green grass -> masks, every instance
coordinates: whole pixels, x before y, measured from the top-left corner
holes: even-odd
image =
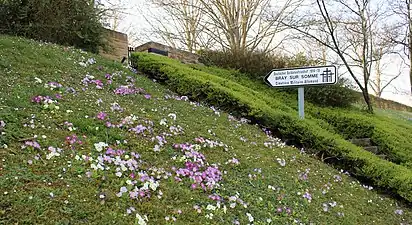
[[[227,114],[196,103],[182,100],[164,87],[139,74],[132,73],[121,65],[75,49],[4,36],[0,36],[0,120],[5,122],[5,127],[1,128],[0,148],[0,224],[138,224],[137,213],[148,218],[148,224],[231,224],[237,220],[242,224],[249,223],[247,213],[254,217],[254,224],[266,224],[269,218],[273,224],[292,224],[296,222],[322,224],[412,224],[412,209],[403,202],[369,189],[353,178],[292,147],[284,146],[280,140],[268,135],[258,127],[233,118]],[[121,177],[116,176],[116,165],[110,163],[110,170],[94,170],[92,166],[99,155],[105,155],[104,151],[98,152],[94,145],[102,141],[115,149],[122,149],[126,153],[119,157],[124,160],[134,152],[140,155],[135,175],[146,173],[159,183],[159,187],[150,190],[151,198],[130,199],[125,192],[121,197],[115,196],[123,185],[130,191],[131,187],[128,180],[137,182],[136,187],[143,187],[139,179],[130,177],[131,170],[123,171]],[[222,178],[212,190],[192,189],[190,178],[183,178],[183,182],[176,182],[173,167],[180,169],[189,158],[182,158],[183,152],[173,148],[173,144],[184,143],[196,144],[195,137],[215,141],[217,146],[198,145],[197,150],[205,156],[205,167],[216,165],[222,173]],[[123,96],[115,95],[113,90],[128,83],[129,76],[135,79],[135,86],[143,89],[141,93]],[[54,96],[61,93],[62,99],[57,99],[59,108],[47,107],[31,102],[32,96]],[[108,128],[104,122],[95,117],[100,112],[106,112],[108,121],[116,125],[132,114],[136,116],[134,123],[120,128]],[[95,84],[83,85],[82,80],[88,74],[104,82],[103,89],[97,89]],[[150,127],[152,132],[145,131],[145,135],[132,133],[129,129],[138,125]],[[40,143],[41,149],[21,148],[29,139]],[[167,142],[155,152],[156,136],[164,136]],[[75,134],[83,143],[69,144],[65,139]],[[62,149],[59,156],[50,157],[49,146]],[[52,90],[44,85],[49,82],[59,82],[63,87]],[[97,63],[83,67],[78,63],[95,57]],[[219,204],[208,197],[213,193],[224,198]],[[111,111],[111,105],[116,101],[124,111]],[[113,75],[112,84],[106,84],[105,74]],[[169,129],[179,126],[184,130],[175,134]],[[226,163],[233,158],[239,159],[240,164]],[[311,194],[311,202],[302,196],[307,192]],[[126,214],[129,207],[136,208],[131,214]],[[36,76],[43,83],[36,83]],[[146,100],[145,94],[149,94],[151,98]],[[200,208],[199,212],[194,209],[195,205]],[[69,127],[65,121],[74,124]],[[82,158],[92,157],[89,161]]]
[[[308,116],[305,120],[298,119],[297,114],[286,105],[282,105],[281,101],[259,91],[252,85],[242,85],[230,79],[223,78],[214,74],[195,70],[174,60],[148,54],[139,53],[132,56],[132,60],[135,66],[152,78],[157,79],[180,94],[188,95],[192,99],[204,101],[237,115],[246,116],[276,132],[281,138],[291,143],[295,143],[316,154],[322,158],[326,157],[357,176],[362,177],[381,187],[390,190],[412,203],[412,171],[403,166],[396,165],[346,141],[339,135],[346,122],[351,122],[345,126],[355,125],[366,132],[365,126],[366,122],[356,123],[362,117],[351,112],[346,112],[342,117],[335,113],[336,123],[331,123],[335,129],[322,120]],[[373,132],[373,139],[387,140],[379,144],[392,149],[407,143],[396,142],[399,140],[389,141],[391,136],[398,135],[392,131],[391,133]],[[352,130],[344,128],[347,132]]]
[[[393,119],[400,120],[410,125],[412,124],[412,114],[411,112],[399,111],[387,109],[378,109],[377,112],[377,114],[388,118]]]

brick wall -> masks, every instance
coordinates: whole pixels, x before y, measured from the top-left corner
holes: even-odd
[[[136,53],[137,52],[146,52],[151,48],[157,49],[168,52],[168,57],[180,60],[181,62],[188,63],[198,63],[199,56],[196,54],[189,52],[170,47],[159,43],[153,42],[149,42],[135,48]]]
[[[107,41],[109,45],[109,49],[110,50],[106,51],[101,50],[99,54],[107,58],[117,61],[121,61],[123,57],[128,57],[128,39],[127,34],[122,33],[112,30],[106,29],[107,35]]]

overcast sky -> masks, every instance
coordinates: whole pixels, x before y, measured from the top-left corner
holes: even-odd
[[[144,17],[146,15],[150,12],[154,13],[161,18],[162,13],[151,7],[147,1],[143,0],[109,0],[112,2],[120,2],[125,8],[125,13],[119,26],[118,31],[126,33],[129,35],[129,45],[134,47],[140,44],[142,44],[148,41],[160,41],[155,39],[149,35],[150,25],[146,21]],[[392,92],[396,92],[394,88],[388,87],[384,92],[382,97],[400,102],[412,106],[412,99],[409,95],[401,94],[396,94]],[[402,75],[396,80],[392,84],[400,89],[404,91],[408,91],[410,83],[409,80],[408,71],[406,68],[402,71]],[[398,73],[399,69],[399,60],[393,59],[388,68],[387,71],[388,74],[394,74]],[[298,44],[290,51],[303,51],[303,49],[299,49]],[[340,73],[344,72],[344,69],[339,71]]]

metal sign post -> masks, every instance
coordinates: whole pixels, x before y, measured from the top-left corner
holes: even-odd
[[[300,119],[304,119],[304,87],[299,87],[298,90],[298,105],[299,115]]]
[[[272,70],[264,79],[271,87],[298,87],[298,98],[299,118],[304,119],[304,86],[327,85],[335,84],[337,81],[337,69],[333,64],[328,66],[319,66],[309,67],[293,68]]]

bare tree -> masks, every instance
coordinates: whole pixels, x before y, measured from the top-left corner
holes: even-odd
[[[202,14],[200,8],[201,5],[200,0],[151,0],[151,7],[157,7],[157,12],[151,12],[150,15],[146,16],[146,20],[150,25],[152,30],[152,34],[161,39],[168,44],[174,47],[180,47],[192,52],[196,50],[201,46],[206,46],[210,45],[210,41],[202,35],[203,28],[200,22],[202,18]],[[159,14],[160,11],[163,14]]]
[[[188,50],[192,51],[202,48],[217,48],[238,53],[244,53],[248,51],[253,51],[258,49],[266,52],[272,50],[275,37],[284,27],[281,22],[293,12],[302,0],[287,0],[281,5],[274,10],[270,4],[271,0],[250,0],[246,1],[240,0],[151,0],[152,5],[157,6],[163,13],[161,17],[153,14],[147,20],[151,26],[153,33],[159,37],[168,44],[174,46],[182,46]]]
[[[270,0],[250,0],[246,1],[240,0],[222,0],[218,1],[208,0],[199,0],[201,4],[201,9],[205,16],[204,24],[208,35],[220,45],[222,49],[229,50],[233,53],[239,54],[243,54],[249,51],[254,51],[258,49],[264,52],[272,51],[276,46],[273,46],[273,42],[277,34],[285,28],[281,22],[293,13],[298,5],[303,1],[299,0],[287,0],[281,5],[277,5],[274,10]]]
[[[401,67],[396,71],[399,71],[395,74],[394,75],[391,71],[391,74],[389,74],[384,71],[388,71],[387,67],[392,64],[393,64],[393,62],[389,62],[385,63],[382,59],[384,54],[382,48],[377,48],[375,54],[378,54],[377,60],[375,61],[374,66],[374,75],[369,81],[370,86],[376,96],[381,97],[384,90],[391,85],[393,81],[400,77],[402,74],[402,64],[398,67]]]
[[[407,59],[407,65],[409,66],[410,94],[412,96],[412,10],[411,6],[412,0],[395,0],[391,2],[391,6],[394,13],[398,16],[400,20],[393,26],[398,32],[394,35],[390,36],[390,40],[399,45],[403,48],[404,55]]]
[[[102,9],[102,12],[104,12],[104,20],[103,22],[106,27],[113,30],[117,30],[117,32],[120,28],[120,23],[124,20],[126,12],[127,7],[124,2],[125,1],[119,0],[106,0],[102,1],[98,1],[98,3]]]
[[[376,4],[371,4],[371,0],[333,0],[329,1],[321,0],[316,0],[316,6],[318,13],[312,13],[309,15],[305,15],[306,19],[302,19],[292,24],[287,25],[305,36],[310,38],[327,47],[339,56],[346,69],[361,91],[369,112],[374,112],[369,94],[369,84],[374,64],[378,55],[374,54],[374,48],[375,40],[380,37],[376,28],[385,20],[381,20],[385,14],[383,10],[382,3],[374,2]],[[316,33],[327,34],[330,38],[329,42],[318,37]],[[359,78],[357,73],[361,73]]]

